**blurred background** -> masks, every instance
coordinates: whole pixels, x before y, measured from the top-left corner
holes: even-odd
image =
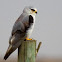
[[[41,61],[49,62],[47,61],[51,62],[55,62],[54,61],[58,62],[62,62],[61,59],[62,61],[62,0],[0,0],[0,62],[7,62],[11,61],[12,62],[16,62],[17,60],[17,50],[9,57],[7,61],[5,61],[3,60],[4,54],[5,54],[9,44],[8,41],[11,34],[12,28],[14,24],[14,23],[21,14],[25,6],[33,6],[37,8],[38,12],[37,16],[36,17],[36,22],[35,27],[31,36],[31,38],[33,38],[37,40],[37,46],[40,41],[42,42],[42,45],[40,49],[36,58],[36,61],[39,62],[43,62]],[[16,61],[15,59],[16,57]]]

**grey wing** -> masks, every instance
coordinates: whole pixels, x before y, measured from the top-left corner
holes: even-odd
[[[21,30],[19,31],[24,32],[25,27],[24,27],[23,23],[19,21],[20,22],[15,23],[13,27],[12,34],[13,36],[15,34],[17,30]]]
[[[21,15],[15,23],[13,27],[12,34],[13,34],[18,30],[22,31],[23,33],[25,30],[25,28],[29,26],[29,15],[22,17],[24,15]]]
[[[29,26],[29,17],[28,16],[25,16],[22,20],[20,16],[20,19],[17,20],[18,22],[15,22],[14,26],[13,25],[12,36],[10,37],[10,40],[9,43],[16,44],[19,39],[19,38],[22,39],[26,35],[26,28]],[[15,41],[13,41],[14,39]],[[15,39],[14,38],[15,38]]]

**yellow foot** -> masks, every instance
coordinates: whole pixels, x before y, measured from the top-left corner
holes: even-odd
[[[30,38],[26,38],[26,40],[33,40]]]

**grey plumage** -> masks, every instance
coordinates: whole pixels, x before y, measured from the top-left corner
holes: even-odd
[[[29,8],[26,8],[24,9],[22,14],[21,15],[16,21],[13,27],[10,39],[9,40],[9,46],[6,53],[4,57],[5,60],[9,57],[12,52],[13,52],[21,45],[22,41],[26,39],[27,36],[29,39],[30,34],[31,34],[34,27],[35,19],[35,11],[32,15],[31,8],[27,7]]]

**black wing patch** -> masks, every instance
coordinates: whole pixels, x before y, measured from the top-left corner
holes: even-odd
[[[29,25],[32,23],[34,23],[33,18],[30,14],[29,19]]]
[[[34,20],[32,16],[30,14],[29,17],[29,23],[28,27],[25,27],[25,32],[29,29],[34,22],[33,20]]]

